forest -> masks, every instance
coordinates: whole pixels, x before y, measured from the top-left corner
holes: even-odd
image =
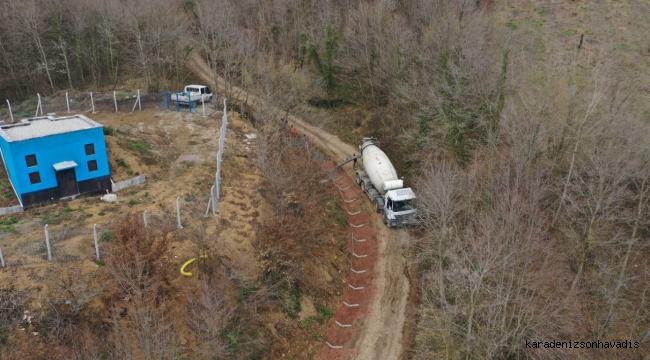
[[[414,330],[406,345],[408,359],[647,359],[650,346],[650,79],[650,4],[642,0],[583,2],[472,0],[139,0],[5,0],[0,3],[0,97],[15,101],[66,90],[114,89],[128,84],[153,93],[180,88],[194,78],[189,64],[192,56],[201,56],[214,72],[213,88],[239,86],[274,104],[286,114],[298,114],[356,146],[363,135],[377,137],[418,195],[419,225],[409,230],[411,240],[405,254],[414,268],[410,285],[416,287],[415,316],[406,324]],[[129,259],[116,259],[115,283],[138,299],[165,291],[165,277],[130,290]],[[529,348],[526,341],[631,341],[632,349],[592,349]],[[178,348],[144,357],[119,351],[129,339],[114,336],[103,348],[113,358],[178,359],[186,355]],[[263,358],[263,343],[254,354],[216,347],[199,358]],[[130,246],[139,235],[131,223],[118,246]],[[0,307],[0,320],[9,325],[16,315]],[[204,297],[217,307],[216,292],[206,286]],[[171,328],[163,327],[158,339],[172,340]],[[203,306],[193,319],[199,323],[211,308]],[[0,338],[0,343],[17,345],[27,340]],[[239,315],[217,313],[226,321],[236,321]],[[94,359],[79,348],[75,359]],[[66,334],[58,333],[65,344],[76,342]],[[0,349],[0,359],[13,359],[11,353]],[[209,337],[220,338],[218,329],[208,328]],[[168,241],[165,228],[154,241]],[[298,238],[309,231],[290,229]],[[267,229],[261,237],[284,229]],[[161,254],[147,253],[154,261]]]

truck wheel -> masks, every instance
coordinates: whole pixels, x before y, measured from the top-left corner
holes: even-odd
[[[375,203],[375,208],[377,209],[375,209],[377,213],[381,213],[382,209],[382,208],[379,203]]]
[[[362,180],[361,179],[361,178],[357,172],[356,177],[356,181],[357,185],[361,185]]]
[[[391,228],[391,224],[387,216],[387,214],[384,214],[383,218],[385,225],[389,228]]]
[[[366,192],[366,188],[365,183],[362,182],[360,186],[361,186],[361,188],[362,192]]]

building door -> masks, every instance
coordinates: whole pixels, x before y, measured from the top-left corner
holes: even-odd
[[[79,194],[74,167],[69,169],[61,170],[56,172],[56,176],[57,180],[59,193],[61,198]]]

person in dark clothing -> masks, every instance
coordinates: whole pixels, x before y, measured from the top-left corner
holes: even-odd
[[[353,169],[356,169],[357,167],[357,162],[356,153],[353,153]]]

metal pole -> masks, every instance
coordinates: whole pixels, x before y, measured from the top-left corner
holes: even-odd
[[[66,97],[67,111],[69,115],[70,113],[69,97],[68,92],[66,92]]]
[[[14,119],[12,109],[10,103],[10,102],[7,98],[7,101],[10,113],[12,124],[14,121]]]
[[[202,96],[201,100],[202,104],[203,117],[206,117],[206,115],[204,103],[204,99]]]
[[[143,220],[145,228],[148,226],[147,221],[147,211],[144,211],[143,216]]]
[[[35,113],[35,117],[38,116],[40,106],[41,106],[40,94],[37,93],[38,99],[37,108]]]
[[[141,110],[141,103],[140,94],[140,90],[138,89],[137,91],[138,95],[137,99],[139,110]]]
[[[116,97],[116,91],[114,91],[114,100],[115,108],[115,112],[118,112],[118,107]]]
[[[136,106],[138,105],[139,99],[139,89],[138,91],[138,95],[136,101],[135,100],[134,105],[132,109],[132,112],[135,111]]]
[[[208,203],[204,217],[205,218],[207,218],[211,207],[212,201],[212,199],[214,184],[210,191],[210,195]]]
[[[213,195],[213,215],[216,216],[216,212],[217,214],[219,210],[218,207],[219,198],[220,182],[220,170],[217,170],[217,172],[215,175],[215,183]],[[219,161],[219,165],[220,167],[220,163]]]
[[[2,252],[1,247],[0,250],[0,262],[3,268],[4,267],[6,266],[4,258]]]
[[[94,240],[96,252],[96,256],[98,261],[100,260],[100,253],[98,239],[97,230],[97,226],[98,225],[94,224],[93,229]]]
[[[181,222],[180,208],[179,201],[180,197],[177,197],[176,201],[177,215],[178,225],[178,229],[183,229],[183,225],[182,227]]]
[[[46,224],[45,227],[45,231],[46,243],[48,255],[48,261],[52,261],[51,247],[50,244],[49,235],[48,224]]]
[[[213,216],[216,216],[217,206],[216,208],[215,201],[216,203],[215,199],[216,183],[211,189],[211,194],[212,208]]]
[[[93,94],[94,93],[90,92],[91,99],[92,109],[92,114],[95,114],[96,113],[94,103]]]

